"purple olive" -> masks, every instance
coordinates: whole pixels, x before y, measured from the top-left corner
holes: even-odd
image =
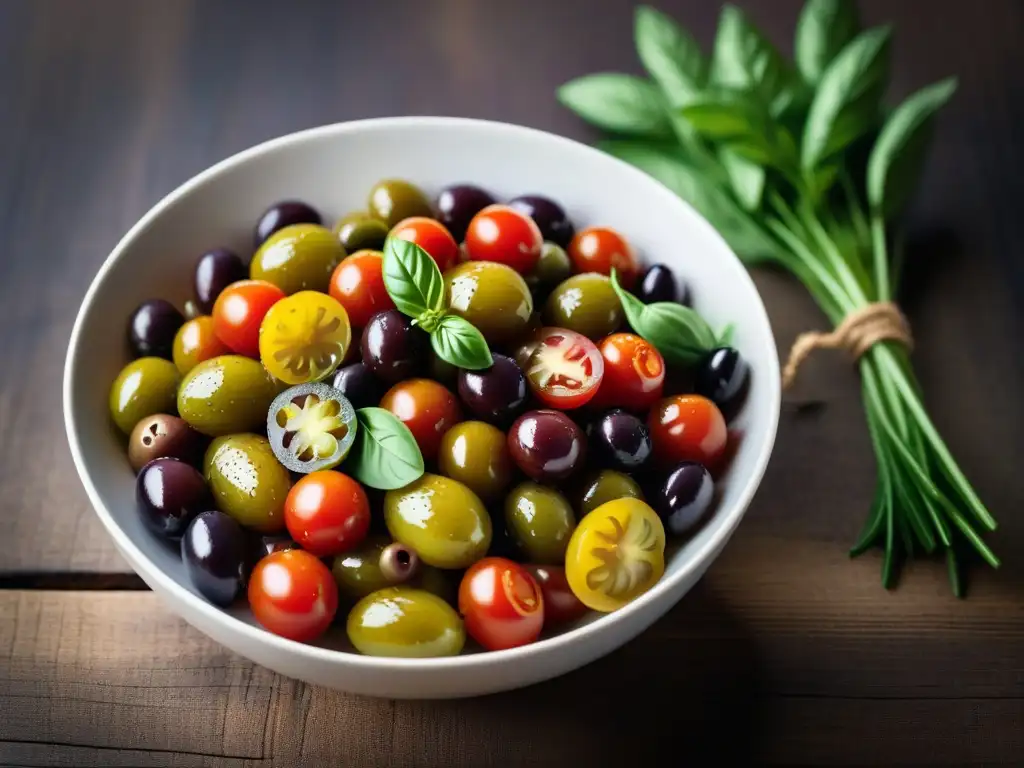
[[[509,202],[510,206],[532,218],[540,230],[545,241],[550,241],[564,248],[568,247],[574,234],[574,226],[561,206],[549,198],[537,195],[523,195]]]
[[[174,339],[177,332],[184,323],[184,316],[170,303],[162,299],[153,299],[144,302],[135,309],[130,318],[128,333],[129,342],[135,357],[148,357],[153,356],[171,360]]]
[[[174,458],[196,466],[202,459],[206,440],[179,417],[166,414],[154,414],[139,421],[129,437],[128,452],[129,463],[137,473],[149,462],[158,458]]]
[[[511,422],[522,410],[525,406],[529,392],[526,379],[522,371],[513,359],[499,354],[492,354],[493,364],[490,368],[475,371],[460,370],[458,376],[458,390],[460,397],[469,409],[480,419],[504,426]]]
[[[691,531],[701,522],[711,507],[714,496],[714,483],[709,471],[702,465],[696,462],[682,462],[670,473],[652,496],[652,505],[662,518],[671,533],[678,535]]]
[[[285,200],[277,203],[270,207],[261,215],[255,228],[254,239],[254,244],[257,248],[274,233],[283,228],[296,224],[322,224],[322,219],[320,213],[304,202],[293,200]]]
[[[334,388],[342,392],[352,405],[356,409],[378,405],[385,392],[383,385],[363,362],[356,362],[339,369],[335,374],[332,384]]]
[[[203,511],[191,521],[181,541],[181,554],[186,571],[198,591],[212,603],[225,607],[231,604],[242,590],[248,569],[247,548],[248,539],[244,530],[233,518],[219,511]]]
[[[457,242],[462,242],[465,236],[466,230],[471,220],[479,211],[495,202],[494,198],[486,191],[476,186],[466,184],[450,186],[442,190],[437,199],[436,204],[439,220],[449,231]]]
[[[749,366],[736,349],[728,347],[721,347],[708,353],[699,365],[695,376],[694,389],[696,393],[705,396],[716,404],[727,419],[731,419],[739,409],[747,393],[750,377]]]
[[[616,409],[606,413],[588,426],[589,444],[592,457],[602,466],[627,472],[633,472],[642,468],[650,457],[652,450],[652,442],[647,428],[643,421],[636,416],[621,409]]]
[[[659,302],[676,302],[686,305],[690,305],[689,287],[684,283],[680,289],[675,276],[671,269],[663,264],[654,264],[643,275],[636,290],[636,295],[643,303],[648,304]]]
[[[218,248],[205,253],[197,260],[194,276],[194,291],[198,307],[204,314],[210,314],[217,298],[228,285],[248,277],[248,270],[239,256],[225,248]]]
[[[586,463],[587,446],[584,433],[567,415],[559,411],[543,409],[527,412],[517,419],[508,433],[507,444],[513,460],[526,475],[539,482],[562,480],[572,475],[575,470]]]
[[[418,574],[420,565],[420,560],[416,551],[402,544],[396,542],[389,545],[382,551],[379,560],[379,567],[385,579],[392,584],[398,584],[408,581]]]
[[[189,465],[175,458],[160,458],[150,462],[139,472],[136,482],[136,495],[138,507],[143,520],[150,529],[162,536],[173,539],[182,536],[189,524],[200,512],[214,508],[213,500],[202,474]]]
[[[396,383],[425,370],[431,348],[429,336],[420,328],[412,325],[412,320],[396,310],[388,310],[372,316],[363,332],[361,340],[362,361],[374,375],[389,383]]]

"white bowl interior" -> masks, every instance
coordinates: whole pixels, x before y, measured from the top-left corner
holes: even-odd
[[[71,447],[82,479],[100,516],[124,554],[149,584],[205,629],[220,624],[219,640],[233,634],[245,639],[243,651],[268,645],[263,661],[285,652],[328,663],[353,663],[367,671],[401,668],[402,662],[315,650],[238,625],[254,623],[245,607],[222,614],[203,600],[189,583],[176,550],[160,542],[143,527],[135,510],[133,474],[125,458],[123,438],[113,430],[106,405],[111,382],[128,359],[124,339],[127,316],[142,299],[164,297],[181,306],[190,295],[194,261],[205,249],[224,245],[248,257],[255,218],[270,204],[284,198],[304,199],[320,209],[328,222],[352,210],[364,208],[370,185],[384,177],[408,178],[433,196],[443,185],[465,181],[480,184],[502,200],[524,193],[542,193],[562,202],[576,225],[602,224],[617,228],[634,244],[644,263],[665,262],[693,287],[696,307],[715,329],[735,323],[734,344],[751,364],[752,380],[746,406],[730,427],[743,435],[728,474],[719,485],[721,495],[713,519],[671,555],[666,575],[656,588],[624,610],[604,617],[590,616],[581,623],[592,625],[520,650],[486,655],[498,664],[504,656],[545,653],[545,645],[563,646],[580,633],[601,632],[650,601],[643,627],[670,607],[700,576],[736,526],[760,480],[774,440],[779,402],[777,355],[766,313],[750,278],[723,240],[698,214],[663,187],[627,165],[580,144],[534,130],[489,122],[443,118],[396,118],[330,126],[279,139],[226,160],[170,194],[129,232],[104,264],[86,297],[72,337],[65,379],[65,409]],[[405,666],[459,668],[482,655],[412,662]],[[579,665],[570,659],[554,674]],[[626,638],[604,643],[607,651]]]

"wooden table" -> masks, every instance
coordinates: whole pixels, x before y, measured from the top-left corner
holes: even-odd
[[[169,612],[126,567],[90,509],[65,446],[59,391],[64,351],[75,312],[92,275],[123,232],[158,199],[202,168],[244,147],[299,128],[367,116],[436,113],[508,120],[588,140],[593,135],[553,99],[556,85],[593,70],[639,71],[631,45],[631,0],[371,2],[222,2],[218,0],[0,0],[0,340],[0,543],[0,764],[33,766],[596,765],[652,760],[659,750],[690,764],[750,763],[951,764],[1024,762],[1024,538],[1022,310],[1024,303],[1024,143],[1024,6],[1017,0],[864,2],[867,22],[895,21],[895,94],[958,73],[962,88],[944,116],[913,219],[914,253],[905,301],[919,339],[915,359],[934,418],[966,472],[1003,525],[993,542],[1006,564],[997,574],[977,567],[966,602],[950,597],[941,563],[915,562],[893,594],[880,589],[878,555],[846,558],[871,498],[874,470],[854,373],[836,357],[822,354],[804,372],[801,386],[828,405],[815,413],[784,413],[775,456],[742,529],[696,590],[641,638],[586,669],[529,689],[465,702],[394,702],[357,698],[281,678],[221,648]],[[781,347],[824,321],[800,287],[779,274],[756,273]],[[796,0],[749,1],[751,14],[787,51],[798,6]],[[689,25],[706,46],[712,38],[718,2],[667,0],[659,5]]]

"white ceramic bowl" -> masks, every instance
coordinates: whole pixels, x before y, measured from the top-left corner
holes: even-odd
[[[763,475],[776,435],[780,398],[777,354],[765,309],[748,274],[728,246],[702,217],[660,184],[626,164],[574,141],[523,127],[467,119],[410,117],[361,121],[317,128],[276,139],[235,155],[191,179],[158,203],[128,232],[107,259],[87,292],[74,327],[66,360],[63,399],[67,432],[76,467],[96,512],[122,554],[148,585],[187,621],[227,647],[281,674],[355,693],[398,698],[438,698],[475,695],[528,685],[585,665],[633,638],[670,609],[699,579],[735,531]],[[194,261],[202,251],[222,244],[248,256],[255,219],[268,205],[282,198],[300,198],[321,209],[327,222],[364,205],[368,189],[380,178],[398,176],[414,181],[432,195],[449,183],[471,181],[504,198],[536,191],[562,202],[576,225],[605,224],[625,233],[644,261],[668,263],[693,286],[697,309],[717,328],[735,322],[734,343],[752,366],[752,382],[746,406],[732,426],[743,434],[712,520],[670,557],[665,576],[654,588],[616,613],[589,616],[571,630],[519,649],[426,660],[375,658],[348,652],[341,631],[321,645],[305,645],[272,635],[256,625],[245,606],[227,612],[205,601],[190,585],[177,552],[144,529],[135,510],[134,475],[126,460],[123,440],[111,427],[107,404],[110,385],[125,362],[125,323],[137,303],[158,296],[182,305],[190,295]]]

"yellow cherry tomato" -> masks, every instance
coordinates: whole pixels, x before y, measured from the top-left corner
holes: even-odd
[[[300,291],[275,303],[265,315],[260,327],[259,342],[260,357],[263,364],[273,377],[290,385],[318,381],[333,372],[343,360],[351,342],[351,326],[346,310],[339,302],[326,294],[315,291]]]
[[[566,576],[571,590],[581,602],[593,610],[609,612],[620,608],[648,590],[663,576],[664,567],[665,533],[661,520],[649,505],[636,498],[621,498],[603,504],[584,516],[570,538],[565,559]]]

